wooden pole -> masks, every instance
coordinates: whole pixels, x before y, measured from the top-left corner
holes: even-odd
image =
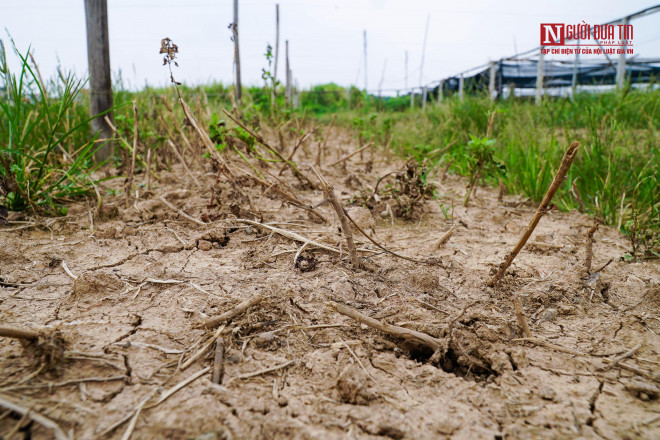
[[[273,108],[275,107],[276,95],[277,73],[278,64],[279,44],[279,4],[276,4],[276,27],[275,50],[274,59],[273,78],[273,82],[271,94],[271,103]]]
[[[364,72],[365,92],[365,96],[367,100],[368,98],[368,85],[367,64],[367,34],[366,30],[363,31],[364,53]]]
[[[92,116],[107,111],[113,107],[113,100],[110,61],[107,4],[107,0],[85,0],[86,29],[87,33],[88,66],[90,77],[90,112]],[[114,152],[113,144],[110,140],[113,134],[111,129],[102,116],[91,121],[92,132],[100,132],[98,140],[107,142],[95,153],[95,158],[100,161],[108,159]],[[113,113],[105,114],[112,123]]]
[[[496,82],[496,65],[495,61],[490,63],[489,74],[489,96],[491,101],[494,101],[496,96],[495,90]]]
[[[420,68],[420,77],[419,84],[420,90],[422,90],[423,84],[423,69],[425,56],[425,52],[427,41],[428,32],[430,19],[430,15],[427,15],[427,17],[424,37],[423,44],[421,59]]]
[[[442,102],[443,94],[444,80],[440,80],[438,88],[438,95],[437,102],[438,104]]]
[[[464,77],[462,73],[459,79],[459,90],[458,92],[459,96],[459,100],[461,100],[462,102],[464,95]]]
[[[577,85],[577,78],[579,66],[579,55],[580,45],[580,41],[579,39],[577,40],[576,55],[574,63],[572,76],[571,89],[572,91],[571,98],[572,100],[574,96],[576,91]]]
[[[289,59],[289,43],[287,39],[285,42],[285,67],[286,73],[285,77],[286,81],[286,92],[285,96],[287,103],[291,104],[291,79]]]
[[[241,79],[240,64],[239,41],[238,36],[238,0],[234,0],[233,4],[234,6],[233,26],[234,52],[235,75],[236,87],[236,101],[240,104],[242,93]]]
[[[406,49],[405,54],[405,88],[407,91],[408,87],[408,52]]]
[[[379,106],[381,105],[382,101],[382,85],[384,81],[384,77],[386,69],[387,63],[387,59],[385,59],[383,67],[379,84],[379,89],[378,93],[379,101]]]
[[[626,55],[627,43],[628,37],[626,32],[623,39],[626,43],[621,47],[621,52],[619,58],[617,66],[616,81],[617,89],[622,90],[625,84],[626,70]],[[627,26],[629,23],[629,17],[626,17],[623,22],[624,30],[625,28],[627,33]]]
[[[543,52],[544,48],[541,46],[538,63],[537,75],[536,88],[535,102],[538,104],[541,100],[543,95],[544,73],[544,59]]]

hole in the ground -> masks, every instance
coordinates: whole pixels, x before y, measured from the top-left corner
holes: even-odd
[[[440,368],[445,372],[452,373],[459,377],[469,380],[479,381],[487,379],[490,375],[499,375],[495,371],[477,363],[466,365],[459,364],[458,357],[454,351],[450,348],[445,355],[436,366]],[[433,352],[430,348],[423,346],[416,346],[406,345],[402,347],[410,359],[419,362],[426,363],[430,362]]]

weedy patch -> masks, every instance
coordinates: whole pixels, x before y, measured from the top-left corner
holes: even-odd
[[[0,85],[6,86],[7,92],[0,95],[0,142],[3,146],[0,150],[0,203],[13,211],[31,209],[36,212],[54,215],[65,215],[67,210],[63,203],[80,196],[92,193],[97,182],[89,176],[97,167],[93,160],[94,151],[100,147],[95,136],[89,136],[89,123],[94,117],[88,118],[86,108],[80,105],[80,95],[86,81],[76,79],[72,74],[61,78],[62,85],[50,91],[40,79],[38,74],[28,61],[29,51],[24,56],[14,46],[14,51],[20,59],[21,65],[19,74],[12,73],[7,62],[4,46],[0,44]]]
[[[409,160],[402,171],[395,171],[384,175],[378,180],[372,193],[366,194],[362,192],[357,200],[354,199],[353,204],[361,204],[371,210],[387,214],[390,210],[394,216],[409,220],[413,219],[421,212],[423,204],[427,199],[434,198],[436,191],[436,186],[428,180],[429,168],[421,165],[414,160]]]

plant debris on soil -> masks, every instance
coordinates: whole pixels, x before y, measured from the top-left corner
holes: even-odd
[[[282,165],[260,161],[250,173],[240,157],[189,171],[177,164],[126,204],[124,195],[106,199],[98,211],[84,203],[71,206],[66,218],[17,222],[16,213],[5,215],[0,252],[0,325],[61,337],[58,357],[42,353],[35,342],[0,336],[0,434],[18,433],[14,438],[48,439],[60,434],[71,438],[270,439],[492,439],[521,438],[660,439],[660,266],[654,262],[631,263],[620,260],[629,243],[615,228],[602,226],[588,237],[594,221],[584,213],[549,211],[495,289],[485,284],[517,242],[537,207],[517,196],[498,197],[497,189],[477,188],[467,209],[461,206],[467,180],[452,176],[434,179],[419,167],[372,148],[332,166],[318,168],[357,227],[352,232],[361,268],[352,266],[342,225],[307,163],[313,163],[317,152],[302,141],[292,166],[279,173],[277,186],[264,186],[255,174],[277,175]],[[329,165],[355,149],[345,131],[334,129],[323,160]],[[519,297],[532,337],[523,337],[510,295]],[[588,247],[590,264],[584,267]]]

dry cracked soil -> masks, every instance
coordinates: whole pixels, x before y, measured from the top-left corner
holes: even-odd
[[[32,218],[14,213],[0,232],[0,326],[41,331],[36,342],[0,337],[0,399],[31,411],[25,419],[19,412],[0,407],[0,436],[22,439],[55,439],[55,431],[30,418],[36,413],[54,422],[64,435],[79,439],[119,439],[128,433],[134,439],[660,439],[660,265],[651,261],[631,263],[620,260],[630,244],[614,227],[600,226],[594,237],[592,275],[585,275],[586,232],[594,221],[584,213],[550,210],[496,289],[485,286],[489,276],[511,250],[534,214],[536,206],[513,194],[498,199],[498,190],[479,187],[466,210],[460,205],[467,181],[455,176],[435,177],[437,199],[397,194],[397,173],[383,179],[378,189],[391,194],[374,199],[371,195],[379,177],[393,171],[405,173],[407,164],[381,151],[365,153],[321,171],[357,223],[385,248],[420,261],[402,259],[384,252],[354,229],[363,268],[351,267],[339,222],[328,202],[315,208],[327,223],[283,197],[275,188],[261,186],[238,172],[246,164],[232,159],[234,183],[207,165],[194,171],[200,186],[178,165],[160,173],[149,193],[141,189],[126,205],[124,197],[106,198],[102,210],[89,217],[95,201],[73,205],[64,219]],[[332,305],[340,304],[380,322],[423,333],[445,344],[439,353],[339,313]],[[285,170],[278,185],[313,207],[324,200],[323,192],[306,188]],[[330,163],[352,148],[350,137],[338,130],[323,162]],[[511,300],[517,294],[528,320],[532,338],[523,338]],[[53,349],[44,335],[61,336],[66,346]],[[301,149],[299,163],[314,161],[314,149]],[[227,312],[234,312],[206,328],[199,324]],[[213,370],[221,366],[224,372],[220,385],[213,382]],[[446,243],[437,243],[453,223],[454,232]],[[280,167],[257,166],[276,175]],[[258,299],[246,308],[236,307],[253,297]],[[291,239],[290,231],[303,236],[303,242]]]

